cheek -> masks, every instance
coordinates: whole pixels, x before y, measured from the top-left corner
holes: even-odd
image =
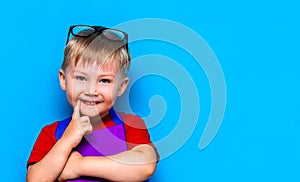
[[[116,97],[117,93],[117,87],[116,87],[112,85],[112,86],[107,87],[100,89],[102,90],[102,94],[106,96],[108,98],[112,98]]]
[[[68,100],[71,105],[74,105],[72,104],[74,99],[74,94],[73,90],[68,87],[67,86],[66,95]]]
[[[113,94],[116,96],[118,93],[121,87],[119,83],[118,84],[114,84],[113,88],[112,91],[113,89]]]
[[[75,84],[72,82],[71,81],[67,88],[67,92],[69,99],[76,100],[78,96],[82,90],[82,87],[78,86],[80,85]]]

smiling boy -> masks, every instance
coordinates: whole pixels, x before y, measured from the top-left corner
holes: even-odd
[[[62,122],[56,122],[46,126],[42,130],[34,146],[28,161],[27,181],[64,181],[81,177],[86,176],[94,177],[111,181],[143,181],[149,178],[155,172],[157,160],[157,154],[154,146],[150,140],[150,136],[144,123],[140,117],[130,114],[120,113],[124,128],[127,150],[108,156],[83,156],[76,148],[86,136],[96,131],[101,131],[116,125],[112,116],[113,106],[118,96],[122,95],[126,88],[129,80],[126,75],[130,62],[130,56],[128,50],[127,34],[119,30],[96,26],[85,26],[79,25],[70,27],[61,70],[59,72],[59,78],[61,87],[66,93],[67,100],[74,109],[72,117],[67,121],[67,125],[63,128],[61,136],[57,139],[56,135]],[[69,41],[70,34],[74,37]],[[99,140],[106,140],[100,137]]]

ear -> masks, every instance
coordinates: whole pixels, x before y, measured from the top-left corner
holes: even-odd
[[[60,85],[62,89],[62,90],[66,91],[66,80],[64,71],[61,69],[60,68],[58,75],[59,73],[59,77]]]
[[[121,96],[124,92],[126,89],[129,82],[129,78],[127,77],[126,76],[123,80],[123,81],[120,85],[117,96]]]

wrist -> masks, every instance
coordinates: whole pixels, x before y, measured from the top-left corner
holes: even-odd
[[[84,157],[80,154],[76,161],[76,165],[74,166],[76,166],[75,171],[78,176],[85,176],[84,171],[84,165],[85,157]]]
[[[100,169],[104,166],[102,165],[99,166],[99,164],[102,164],[101,159],[103,158],[99,156],[88,156],[86,157],[82,157],[79,166],[80,164],[80,169],[81,176],[87,176],[102,177],[101,172],[102,170]]]
[[[61,137],[57,142],[58,143],[64,147],[66,149],[71,151],[74,147],[75,147],[77,146],[73,146],[73,144],[66,138],[65,137]]]
[[[88,175],[86,171],[88,171],[88,164],[89,166],[88,162],[87,157],[83,157],[83,155],[79,160],[77,172],[80,173],[81,176],[86,176]]]

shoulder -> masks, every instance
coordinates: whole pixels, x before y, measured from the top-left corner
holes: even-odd
[[[56,122],[46,125],[42,128],[38,137],[38,140],[47,140],[56,141],[56,139],[55,135],[57,127],[59,123],[59,121],[56,121]]]
[[[148,130],[142,118],[139,116],[132,114],[130,114],[120,113],[123,119],[125,129],[127,146],[128,146],[128,149],[131,149],[141,144],[152,144]]]
[[[146,126],[144,121],[140,116],[132,114],[127,114],[123,112],[120,112],[120,114],[123,119],[124,124],[130,127],[136,128],[139,129],[146,129]]]
[[[59,139],[63,133],[65,129],[68,125],[70,121],[70,118],[72,117],[69,117],[59,121],[54,121],[56,122],[47,125],[43,127],[40,133],[43,135],[45,135],[45,134],[51,137],[51,138],[54,137],[55,139]]]
[[[119,113],[125,121],[125,119],[128,120],[142,120],[142,118],[140,116],[128,113],[130,114],[127,113],[121,112],[120,112]]]
[[[35,163],[41,160],[51,149],[56,142],[55,133],[57,126],[59,122],[57,121],[55,122],[47,125],[42,128],[39,135],[38,136],[33,147],[29,158],[27,164],[28,165]]]
[[[49,133],[49,132],[52,133],[53,132],[54,133],[59,123],[59,121],[56,121],[56,122],[46,125],[43,127],[41,132],[46,133],[44,132]]]

